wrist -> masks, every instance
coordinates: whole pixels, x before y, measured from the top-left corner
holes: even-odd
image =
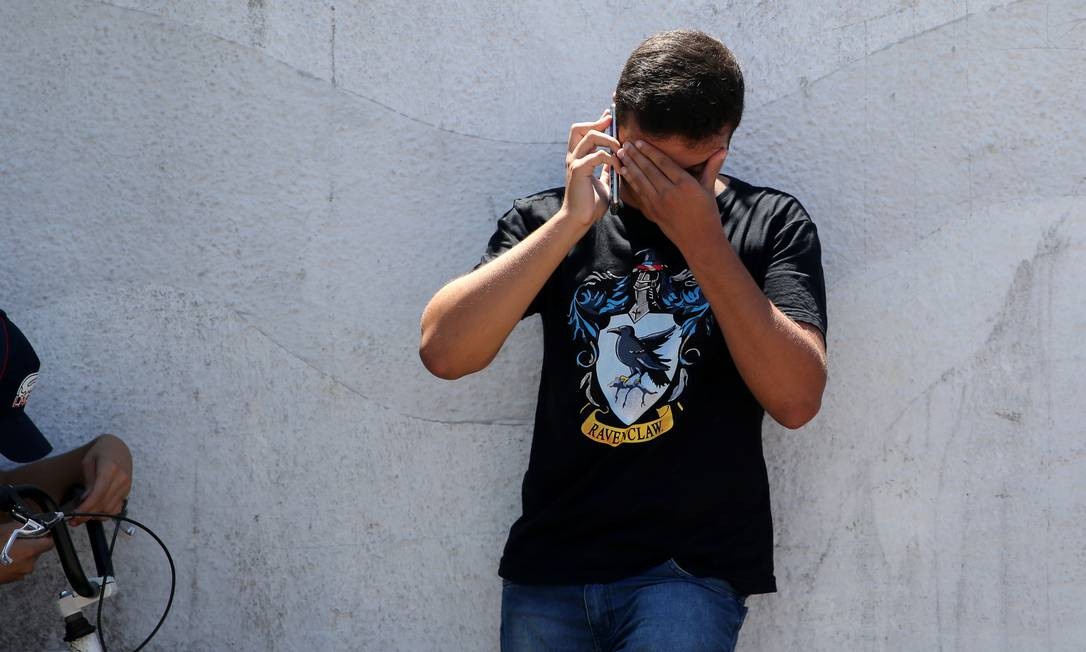
[[[674,235],[667,234],[688,260],[700,258],[716,253],[723,247],[731,247],[719,221],[700,220],[695,224],[684,225],[688,228],[678,230]]]
[[[577,239],[584,235],[596,221],[592,216],[582,216],[574,215],[563,206],[551,219],[557,224],[576,232]]]

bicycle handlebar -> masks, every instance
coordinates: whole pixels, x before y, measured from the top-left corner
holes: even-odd
[[[96,520],[90,520],[85,523],[98,577],[114,576],[113,566],[103,522]],[[63,510],[72,512],[81,500],[84,492],[84,487],[80,485],[73,485],[65,496],[64,505],[72,504],[73,510]],[[122,509],[121,515],[126,512]]]
[[[99,587],[88,580],[72,541],[65,518],[48,520],[48,529],[53,538],[56,550],[65,576],[74,591],[84,597],[91,598],[98,595]],[[37,521],[39,515],[28,510],[22,499],[36,503],[40,511],[46,514],[62,513],[59,507],[49,494],[37,487],[30,485],[0,487],[0,511],[21,520],[33,518]],[[99,521],[87,521],[87,529],[98,575],[103,578],[113,573],[103,524]],[[68,494],[78,496],[82,491],[82,487],[73,487]]]

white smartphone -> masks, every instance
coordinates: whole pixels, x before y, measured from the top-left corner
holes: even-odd
[[[616,173],[612,167],[610,170],[610,201],[609,205],[611,214],[617,215],[622,206],[621,195],[621,177]],[[617,139],[617,124],[616,107],[613,102],[610,106],[611,121],[607,129],[608,135]]]

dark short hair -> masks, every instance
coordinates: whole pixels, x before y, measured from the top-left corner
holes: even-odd
[[[739,65],[731,51],[720,41],[702,32],[693,30],[674,30],[659,33],[649,37],[633,51],[622,70],[615,94],[616,111],[620,126],[624,121],[624,116],[633,116],[641,130],[647,134],[663,138],[680,137],[693,144],[721,133],[727,126],[734,132],[741,120],[744,102],[744,81]]]

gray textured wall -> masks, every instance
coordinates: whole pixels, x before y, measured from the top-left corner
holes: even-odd
[[[567,124],[599,115],[628,51],[649,33],[681,25],[702,28],[730,44],[746,66],[749,108],[725,171],[797,194],[821,227],[831,306],[831,380],[821,416],[797,433],[766,424],[765,441],[774,491],[780,594],[755,598],[739,647],[750,650],[1084,649],[1086,643],[1086,445],[1083,438],[1086,241],[1086,5],[1078,0],[1003,2],[926,0],[762,3],[686,3],[648,8],[642,3],[407,3],[313,0],[3,0],[0,4],[0,271],[3,304],[40,350],[44,370],[29,412],[61,448],[108,430],[132,443],[137,465],[132,511],[166,537],[180,565],[177,600],[159,649],[494,650],[501,588],[494,571],[507,528],[518,513],[540,351],[538,324],[524,323],[490,370],[451,385],[429,377],[416,358],[418,316],[433,290],[474,263],[497,217],[518,197],[560,183]],[[117,552],[122,594],[107,616],[117,641],[130,647],[150,627],[165,598],[165,573],[151,541],[137,536]],[[62,583],[53,561],[32,582],[0,589],[0,648],[16,650],[59,647],[50,596]]]

